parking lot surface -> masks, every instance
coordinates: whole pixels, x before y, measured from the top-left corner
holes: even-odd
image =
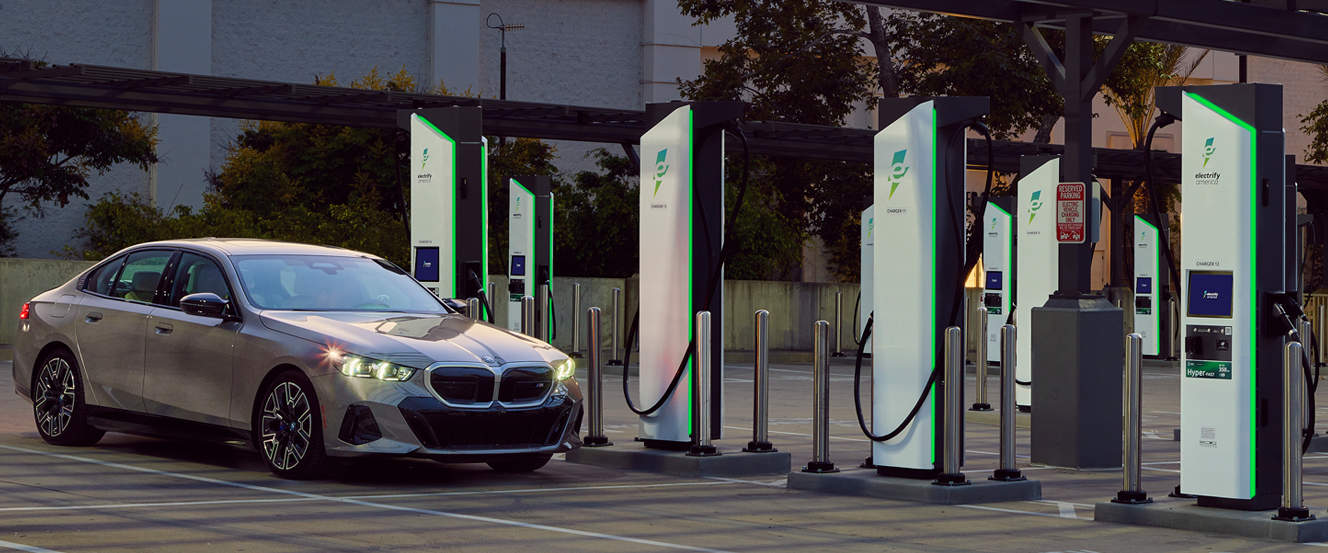
[[[964,506],[939,506],[788,490],[782,475],[737,479],[680,477],[572,464],[557,459],[538,472],[514,475],[495,472],[482,465],[446,465],[416,458],[364,461],[344,466],[334,478],[307,483],[273,478],[256,452],[246,447],[161,440],[111,433],[94,447],[68,448],[47,445],[37,436],[28,402],[13,394],[8,362],[0,367],[0,551],[519,551],[1094,551],[1276,551],[1317,546],[1093,522],[1093,503],[1111,498],[1120,487],[1120,470],[1080,471],[1022,465],[1028,477],[1041,480],[1044,500]],[[1169,367],[1150,367],[1144,378],[1144,488],[1159,502],[1179,481],[1179,443],[1171,440],[1179,421],[1179,372]],[[780,450],[792,453],[795,471],[811,457],[811,370],[805,365],[771,366],[771,439]],[[869,445],[858,428],[852,400],[852,365],[832,367],[832,460],[847,471],[869,455]],[[727,367],[725,432],[720,449],[738,449],[751,439],[752,368],[732,363]],[[985,478],[997,464],[998,427],[971,418],[966,430],[964,471],[972,478]],[[609,376],[605,385],[607,434],[620,447],[634,447],[635,420],[621,398],[621,376]],[[1305,459],[1306,503],[1322,517],[1328,504],[1328,455],[1311,453]],[[1028,429],[1020,428],[1018,454],[1027,455]],[[1319,405],[1328,405],[1328,391],[1321,391]]]

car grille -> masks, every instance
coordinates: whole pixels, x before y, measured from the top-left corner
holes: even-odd
[[[499,401],[506,403],[525,403],[541,400],[553,386],[552,370],[546,367],[519,367],[510,369],[505,372],[499,385]]]
[[[418,400],[407,400],[398,407],[422,445],[432,449],[469,450],[512,449],[530,449],[556,445],[569,424],[573,410],[571,402],[521,411],[494,409],[476,411],[468,410],[454,410],[441,406],[429,407]]]
[[[448,402],[457,405],[487,404],[493,400],[494,382],[494,374],[487,369],[472,367],[439,367],[430,372],[430,385],[439,396]]]

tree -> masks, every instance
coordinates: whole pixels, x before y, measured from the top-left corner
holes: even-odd
[[[87,198],[88,178],[94,171],[100,175],[118,163],[132,163],[145,170],[158,161],[155,151],[157,130],[135,114],[123,111],[5,102],[0,102],[0,255],[13,255],[12,244],[18,233],[14,225],[18,213],[12,202],[13,198],[24,211],[39,217],[44,216],[48,203],[63,208],[74,198]]]
[[[1307,147],[1305,153],[1305,159],[1307,163],[1321,164],[1328,163],[1328,100],[1324,100],[1311,113],[1301,116],[1301,121],[1304,125],[1300,129],[1311,137],[1311,142]],[[1328,65],[1322,65],[1318,68],[1323,74],[1325,79],[1328,80]]]

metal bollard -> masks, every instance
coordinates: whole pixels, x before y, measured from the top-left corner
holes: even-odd
[[[521,300],[521,318],[520,325],[521,333],[529,336],[536,337],[535,313],[535,299],[531,296],[523,296]]]
[[[621,289],[616,287],[611,289],[612,295],[611,309],[612,325],[612,332],[610,344],[610,357],[606,365],[615,366],[620,366],[624,364],[618,353],[618,345],[621,335],[620,302]]]
[[[755,313],[754,378],[754,403],[753,440],[742,450],[746,452],[777,452],[768,438],[769,350],[768,334],[769,326],[769,311],[758,309]]]
[[[551,343],[551,330],[552,326],[550,318],[551,310],[550,311],[551,294],[550,285],[546,283],[540,285],[538,290],[537,303],[538,311],[535,319],[538,338]]]
[[[1137,333],[1131,333],[1125,339],[1125,365],[1123,389],[1124,416],[1123,423],[1123,488],[1112,501],[1113,503],[1132,504],[1145,504],[1153,502],[1141,486],[1141,409],[1142,355],[1143,337]]]
[[[828,473],[839,472],[829,458],[829,398],[830,394],[829,363],[829,334],[831,330],[828,321],[821,320],[816,322],[814,327],[813,406],[813,458],[802,470],[803,472],[820,473]]]
[[[1016,467],[1015,446],[1016,414],[1017,410],[1015,398],[1016,382],[1015,370],[1016,360],[1016,326],[1007,323],[1000,328],[1000,369],[1001,400],[1000,415],[1000,466],[989,479],[997,481],[1022,481],[1026,479]]]
[[[572,345],[570,357],[577,358],[582,357],[580,343],[580,333],[581,325],[575,322],[572,326]],[[578,283],[573,283],[573,290],[572,305],[573,303],[572,313],[576,314],[581,312],[581,285]]]
[[[711,312],[701,311],[695,314],[695,331],[694,384],[693,443],[686,456],[716,456],[721,455],[711,443],[711,389],[710,385],[712,353],[711,334]]]
[[[587,312],[587,325],[591,347],[589,355],[588,400],[589,415],[588,434],[582,441],[584,446],[589,447],[609,446],[614,445],[605,437],[603,415],[603,387],[601,367],[600,363],[602,355],[600,348],[601,334],[601,310],[597,307],[591,307]]]
[[[962,447],[962,399],[965,358],[963,335],[960,327],[953,326],[945,328],[944,343],[944,365],[943,410],[945,417],[943,428],[944,434],[944,444],[942,462],[942,471],[932,483],[936,485],[956,486],[972,484],[960,470]]]
[[[843,309],[842,292],[836,292],[835,301],[835,321],[834,325],[835,333],[834,339],[835,345],[834,351],[832,357],[845,357],[842,346],[842,317]]]
[[[472,297],[467,299],[467,315],[471,318],[477,320],[482,320],[480,309],[481,304],[478,298]]]
[[[976,399],[969,410],[975,411],[991,411],[992,408],[988,400],[988,347],[987,343],[988,321],[988,313],[985,305],[979,304],[973,312],[974,316],[972,322],[978,326],[978,335],[975,364],[976,390]]]
[[[1303,348],[1300,342],[1289,342],[1284,346],[1283,369],[1284,402],[1283,411],[1283,480],[1282,503],[1273,519],[1294,522],[1313,520],[1314,516],[1303,506],[1302,489],[1302,426],[1293,422],[1300,420],[1302,408],[1301,397],[1303,376],[1301,367]]]
[[[1315,336],[1321,340],[1327,333],[1324,331],[1328,330],[1328,313],[1326,313],[1328,307],[1320,303],[1318,311],[1318,317],[1317,321],[1318,331]],[[1322,345],[1317,349],[1317,356],[1316,363],[1319,365],[1324,365],[1324,359],[1323,349]]]

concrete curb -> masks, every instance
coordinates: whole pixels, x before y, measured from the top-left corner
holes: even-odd
[[[1095,504],[1094,520],[1134,525],[1160,527],[1300,543],[1313,542],[1328,540],[1328,519],[1320,519],[1297,523],[1272,520],[1277,511],[1239,511],[1202,507],[1186,501],[1161,501],[1155,503],[1140,505],[1130,505],[1105,502]]]
[[[1041,486],[1039,481],[999,482],[986,479],[987,473],[969,475],[971,485],[961,486],[947,486],[933,485],[931,480],[898,478],[878,476],[874,469],[846,468],[837,473],[820,474],[795,471],[789,474],[788,487],[792,489],[917,502],[949,505],[1035,500],[1041,500]]]

